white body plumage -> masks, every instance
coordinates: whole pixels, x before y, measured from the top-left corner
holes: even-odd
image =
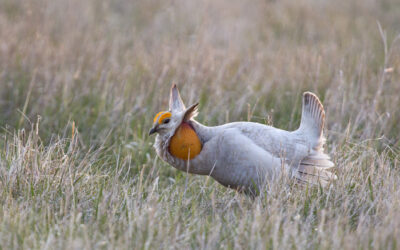
[[[272,178],[274,178],[284,170],[291,176],[303,182],[326,185],[330,181],[337,177],[327,170],[335,166],[323,151],[324,138],[322,133],[325,115],[322,105],[314,94],[307,92],[303,94],[303,107],[301,124],[299,129],[291,132],[258,123],[248,122],[235,122],[213,127],[204,126],[193,119],[197,112],[197,103],[186,110],[175,85],[171,90],[170,109],[171,114],[165,128],[158,122],[150,133],[158,132],[154,146],[159,156],[175,168],[190,173],[204,175],[209,175],[225,186],[244,191],[254,191],[255,187],[259,188]],[[202,144],[202,149],[196,156],[188,160],[176,157],[170,153],[169,143],[177,128],[183,122],[189,124],[195,131]]]

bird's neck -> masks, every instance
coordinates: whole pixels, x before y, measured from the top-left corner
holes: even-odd
[[[175,133],[170,140],[168,149],[170,154],[175,157],[185,160],[190,160],[197,156],[201,152],[202,148],[202,144],[198,135],[192,125],[186,122],[182,122],[175,132]]]

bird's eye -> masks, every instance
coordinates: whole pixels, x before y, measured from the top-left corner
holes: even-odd
[[[170,122],[170,119],[165,119],[163,122],[163,124],[166,124]]]

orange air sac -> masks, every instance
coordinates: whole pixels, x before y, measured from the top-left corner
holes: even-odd
[[[202,147],[200,140],[194,130],[190,125],[186,123],[182,123],[178,128],[173,136],[170,141],[169,148],[170,154],[178,158],[185,160],[192,159],[198,155],[201,151]]]

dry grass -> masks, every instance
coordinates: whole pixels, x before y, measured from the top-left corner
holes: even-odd
[[[399,166],[400,136],[400,41],[396,38],[400,31],[400,6],[396,0],[319,1],[315,0],[254,1],[250,2],[221,0],[205,1],[160,1],[0,0],[0,242],[1,248],[71,249],[92,248],[176,248],[281,249],[285,248],[360,249],[395,249],[400,247],[400,173]],[[250,120],[274,125],[286,129],[295,129],[299,123],[301,93],[305,90],[315,91],[323,100],[327,113],[328,150],[337,165],[338,181],[327,190],[294,187],[291,182],[283,178],[271,184],[261,197],[254,200],[226,189],[206,177],[188,176],[159,161],[151,147],[153,139],[146,136],[154,114],[167,106],[170,83],[177,82],[187,103],[200,102],[199,121],[212,125],[237,120]]]

